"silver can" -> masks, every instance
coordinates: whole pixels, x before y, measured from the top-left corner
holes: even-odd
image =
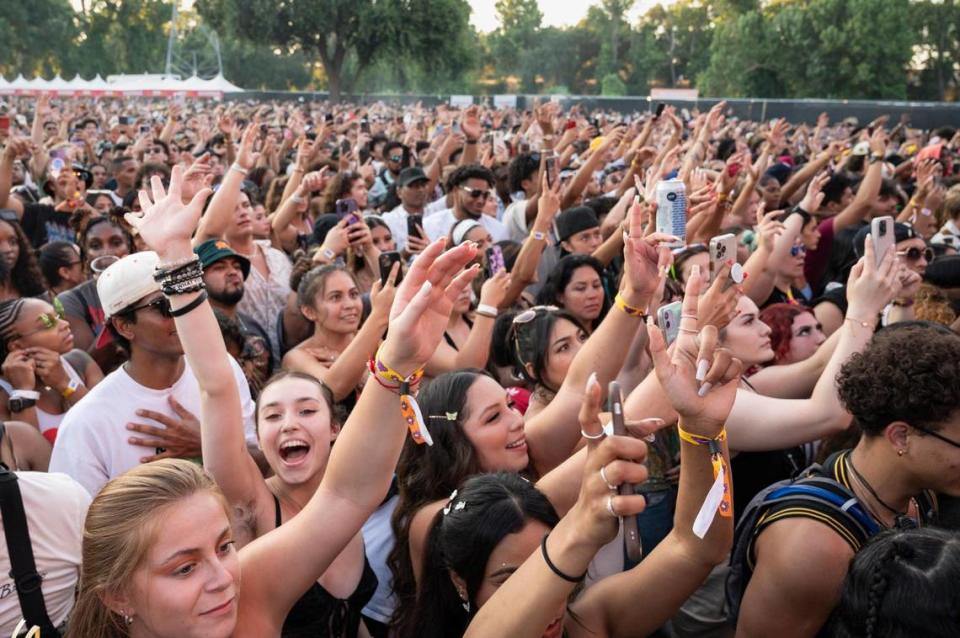
[[[682,180],[676,178],[672,179],[659,181],[656,186],[655,197],[657,205],[656,226],[656,232],[677,236],[681,241],[677,246],[685,246],[685,232],[687,216],[687,201],[685,184]]]

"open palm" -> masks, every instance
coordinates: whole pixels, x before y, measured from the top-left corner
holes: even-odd
[[[159,177],[155,176],[151,179],[151,194],[141,189],[139,196],[142,213],[127,213],[124,218],[134,227],[149,246],[156,251],[162,253],[164,248],[173,243],[183,241],[189,242],[201,215],[204,203],[211,193],[210,188],[201,188],[187,205],[183,204],[181,197],[183,181],[183,168],[178,165],[173,168],[170,182],[169,191],[165,190]]]

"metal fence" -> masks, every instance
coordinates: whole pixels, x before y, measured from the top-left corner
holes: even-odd
[[[762,120],[783,117],[792,122],[814,123],[820,113],[826,112],[833,121],[855,116],[862,124],[884,114],[890,115],[895,122],[903,113],[909,115],[912,126],[926,128],[945,126],[960,126],[960,103],[936,102],[798,99],[731,99],[726,100],[738,117],[753,120]],[[565,108],[577,103],[586,108],[624,113],[651,112],[659,101],[674,105],[679,109],[708,108],[721,99],[715,98],[654,100],[648,97],[551,96],[516,95],[517,108],[524,109],[535,99],[559,101]],[[393,104],[410,104],[421,102],[428,107],[450,102],[450,95],[357,94],[343,96],[346,101],[362,104],[381,101]],[[326,92],[301,92],[253,91],[224,95],[227,100],[321,101],[330,98]],[[474,96],[470,98],[474,103],[493,103],[493,96]]]

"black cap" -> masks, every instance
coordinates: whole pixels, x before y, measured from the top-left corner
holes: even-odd
[[[582,231],[598,227],[600,225],[596,214],[592,208],[585,206],[579,206],[562,211],[556,218],[555,222],[558,241],[563,241],[567,239],[571,236]]]
[[[901,223],[895,223],[894,227],[895,243],[899,243],[919,236],[911,226]],[[868,223],[858,231],[854,237],[853,242],[854,250],[858,258],[863,256],[866,235],[870,233],[870,226]]]
[[[201,263],[204,268],[225,258],[235,258],[240,264],[244,279],[249,275],[251,265],[249,259],[237,253],[230,247],[228,243],[220,239],[210,239],[194,247],[194,252],[199,256]]]
[[[398,187],[404,187],[419,181],[428,181],[428,178],[421,167],[408,167],[401,171],[397,179]]]

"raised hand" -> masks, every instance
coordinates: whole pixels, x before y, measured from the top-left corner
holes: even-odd
[[[460,294],[479,272],[479,265],[463,270],[464,266],[476,257],[477,247],[468,242],[443,253],[446,241],[442,238],[430,245],[417,257],[397,291],[390,315],[390,327],[381,351],[382,359],[395,370],[407,376],[419,369],[430,358],[440,342],[455,301]]]
[[[733,406],[743,364],[726,349],[718,346],[718,331],[715,326],[707,325],[697,332],[698,314],[698,295],[702,280],[699,268],[695,267],[688,278],[683,302],[679,334],[675,342],[672,354],[668,353],[663,333],[648,319],[650,350],[658,379],[665,393],[682,420],[684,429],[692,434],[712,439],[719,435]]]
[[[669,266],[672,262],[672,254],[668,246],[660,245],[677,241],[677,237],[656,233],[644,237],[642,204],[635,198],[630,210],[628,219],[629,229],[624,240],[624,288],[622,292],[633,307],[642,307],[656,300],[652,298],[656,290],[661,289]]]
[[[822,171],[813,177],[809,183],[805,194],[799,205],[801,209],[810,214],[815,214],[819,211],[825,196],[822,190],[830,179],[830,174],[826,171]]]
[[[259,135],[259,128],[250,123],[244,131],[236,161],[238,165],[248,171],[254,168],[259,157],[259,153],[254,152],[254,147]]]
[[[868,234],[864,243],[864,255],[851,269],[847,284],[848,311],[847,316],[858,321],[872,324],[881,311],[901,292],[901,266],[894,250],[888,250],[880,264],[877,265],[872,237]]]
[[[162,256],[172,245],[184,242],[188,245],[196,228],[206,200],[212,192],[209,188],[201,188],[187,205],[182,203],[183,168],[179,165],[175,165],[172,170],[169,191],[165,190],[161,180],[158,176],[151,177],[151,195],[144,190],[138,192],[142,213],[125,213],[124,218],[131,226],[137,230],[148,246]]]
[[[478,140],[482,133],[482,128],[479,115],[479,107],[476,105],[471,105],[462,113],[460,125],[461,129],[468,140]]]
[[[496,308],[501,305],[509,289],[511,281],[510,274],[505,270],[501,270],[492,277],[486,280],[481,287],[480,298],[480,304],[488,305]]]

